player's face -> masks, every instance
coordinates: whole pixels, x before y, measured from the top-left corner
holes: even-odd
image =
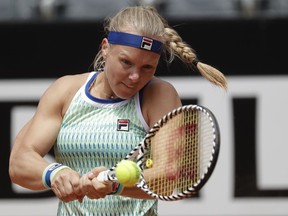
[[[160,57],[160,55],[156,53],[132,47],[119,45],[108,45],[106,50],[103,52],[105,55],[105,66],[104,71],[111,89],[114,93],[117,96],[124,99],[130,98],[136,94],[141,88],[143,88],[148,81],[151,80],[155,73]]]

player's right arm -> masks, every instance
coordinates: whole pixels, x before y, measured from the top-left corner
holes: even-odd
[[[9,172],[12,182],[13,182],[23,187],[33,190],[41,190],[45,189],[42,182],[42,174],[44,170],[49,164],[43,157],[48,153],[56,141],[63,116],[70,102],[78,87],[78,85],[75,80],[79,79],[79,77],[64,77],[55,81],[44,93],[39,102],[36,112],[32,118],[20,131],[16,138],[11,152],[10,159]],[[54,191],[61,200],[61,191]],[[61,173],[72,172],[72,170],[62,170]],[[79,178],[78,174],[73,171],[75,178]],[[76,86],[71,88],[70,86]]]
[[[49,163],[42,158],[49,152],[56,140],[61,121],[61,103],[59,100],[57,91],[60,86],[58,80],[50,86],[43,95],[40,100],[36,111],[31,120],[24,126],[16,137],[11,153],[9,171],[11,179],[14,183],[18,184],[28,189],[37,190],[45,189],[42,183],[42,173]]]

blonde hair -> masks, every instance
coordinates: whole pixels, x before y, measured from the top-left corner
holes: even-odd
[[[169,26],[167,22],[157,11],[154,7],[148,6],[134,6],[132,7],[128,7],[124,9],[119,12],[113,17],[106,20],[104,24],[104,29],[106,33],[113,31],[120,32],[126,29],[132,29],[141,35],[148,36],[152,38],[156,38],[161,41],[164,45],[164,52],[169,53],[169,62],[173,61],[174,57],[181,59],[185,63],[192,66],[205,78],[212,83],[225,89],[227,89],[227,82],[225,77],[220,71],[213,67],[209,65],[199,61],[195,52],[180,36],[174,29]],[[98,70],[104,67],[105,62],[102,56],[101,51],[99,51],[96,56],[94,62],[94,69]]]

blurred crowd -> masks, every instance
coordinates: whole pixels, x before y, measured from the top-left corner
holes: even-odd
[[[177,19],[206,19],[217,18],[221,19],[258,18],[284,18],[288,17],[288,0],[104,0],[32,0],[0,0],[0,21],[15,21],[52,20],[95,20],[99,19],[101,20],[105,17],[111,15],[119,9],[128,5],[153,5],[164,15],[168,18]]]

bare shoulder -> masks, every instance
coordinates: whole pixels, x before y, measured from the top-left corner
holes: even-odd
[[[144,91],[142,102],[142,112],[145,119],[149,126],[154,125],[155,122],[164,115],[173,109],[177,108],[177,107],[181,106],[181,101],[177,91],[174,86],[170,83],[164,80],[155,77],[151,81],[147,86]]]
[[[48,104],[53,105],[61,110],[62,114],[65,113],[65,112],[69,105],[72,99],[76,93],[86,81],[89,75],[89,73],[84,73],[82,74],[70,75],[66,75],[55,80],[48,88],[44,93],[41,98],[40,100],[40,104],[43,103],[47,105]]]
[[[154,77],[148,85],[145,90],[148,95],[149,92],[149,98],[155,98],[159,99],[159,97],[167,97],[167,95],[178,97],[178,95],[177,91],[174,86],[170,83],[162,79],[155,77]]]
[[[89,73],[82,73],[84,74],[66,75],[57,79],[52,85],[52,86],[56,88],[61,86],[62,90],[67,90],[69,91],[74,89],[78,89],[84,84],[88,77]]]

